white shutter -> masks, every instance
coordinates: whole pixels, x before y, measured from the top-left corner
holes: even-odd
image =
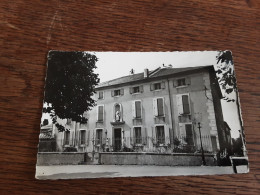
[[[182,95],[176,95],[177,102],[178,114],[178,115],[182,115],[183,113],[183,106],[182,99]]]
[[[98,115],[99,117],[99,106],[96,107],[96,113],[97,111],[96,115],[97,113],[96,117],[96,121],[100,120],[99,119]]]
[[[161,85],[161,89],[165,89],[165,82],[162,82]]]
[[[139,89],[140,89],[140,93],[143,93],[143,85],[141,85]]]
[[[158,116],[158,112],[157,103],[157,98],[154,98],[153,101],[153,110],[154,116]]]
[[[136,118],[136,112],[135,105],[135,101],[132,101],[132,114],[133,118]]]
[[[164,97],[162,98],[163,102],[163,111],[164,117],[166,113],[165,112],[165,98]]]
[[[90,130],[86,131],[86,144],[88,147],[89,144],[90,139],[89,141],[90,138]]]
[[[170,139],[169,126],[168,125],[164,125],[165,133],[165,144],[170,144]]]
[[[186,79],[186,85],[191,85],[191,79],[192,78],[188,77]]]
[[[183,123],[179,123],[179,129],[180,135],[181,137],[185,137],[186,135],[185,124]]]
[[[122,89],[124,88],[120,89],[120,94],[121,96],[124,95],[124,89]]]

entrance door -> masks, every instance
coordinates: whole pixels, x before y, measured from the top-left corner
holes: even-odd
[[[122,144],[121,137],[121,128],[117,128],[115,129],[114,130],[114,151],[120,151],[121,149],[121,142]]]

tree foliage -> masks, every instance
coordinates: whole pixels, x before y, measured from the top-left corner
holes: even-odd
[[[66,131],[65,127],[57,122],[57,117],[61,119],[71,119],[74,121],[82,123],[86,123],[88,119],[83,116],[83,112],[90,110],[95,104],[95,102],[92,98],[95,92],[95,87],[99,82],[98,74],[94,73],[94,69],[96,68],[97,57],[92,54],[84,52],[68,52],[50,51],[48,57],[48,65],[45,89],[45,96],[44,101],[47,105],[47,107],[44,107],[43,112],[49,113],[52,118],[53,123],[55,124],[59,131]]]
[[[234,67],[232,55],[231,51],[220,51],[217,57],[217,64],[221,63],[220,64],[216,72],[218,76],[219,83],[226,94],[224,98],[227,102],[232,102],[236,101],[234,99],[229,97],[229,93],[230,94],[233,92],[237,93],[237,88],[236,79],[234,71]]]

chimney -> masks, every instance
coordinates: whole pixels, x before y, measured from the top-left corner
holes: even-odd
[[[148,78],[149,76],[149,71],[146,67],[146,69],[144,69],[144,78]]]

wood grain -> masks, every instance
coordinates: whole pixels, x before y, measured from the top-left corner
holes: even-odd
[[[174,194],[196,193],[207,194],[221,193],[226,194],[258,194],[260,190],[260,133],[259,129],[260,103],[259,33],[260,23],[259,1],[253,0],[239,1],[235,0],[229,1],[216,0],[200,1],[195,0],[187,1],[176,0],[144,1],[74,1],[70,0],[60,1],[53,0],[15,1],[1,0],[0,8],[0,103],[0,194],[7,194],[65,194],[73,193],[82,194]],[[250,162],[250,173],[241,175],[174,177],[96,179],[80,180],[38,181],[34,179],[36,158],[46,65],[46,53],[50,50],[120,51],[155,51],[228,50],[233,52],[241,101],[248,150]]]

